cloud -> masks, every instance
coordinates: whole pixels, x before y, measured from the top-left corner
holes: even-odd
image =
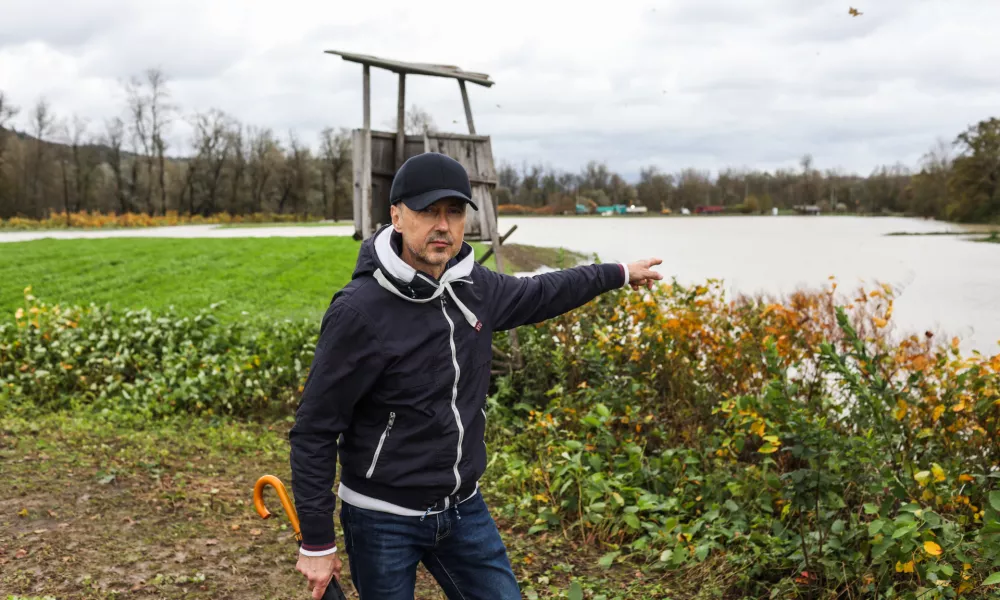
[[[996,114],[1000,88],[994,65],[1000,62],[1000,41],[991,28],[1000,18],[1000,3],[990,0],[945,3],[928,0],[817,0],[805,3],[800,0],[620,0],[610,5],[576,5],[536,0],[511,0],[498,7],[448,0],[418,4],[402,1],[333,4],[316,0],[211,0],[177,0],[168,4],[115,0],[50,0],[43,5],[7,1],[0,24],[0,88],[25,108],[44,95],[60,115],[83,114],[97,123],[123,110],[122,80],[160,66],[169,77],[172,100],[182,108],[171,130],[171,147],[183,150],[191,133],[184,117],[215,107],[242,121],[314,143],[325,126],[354,128],[361,125],[361,66],[322,52],[331,48],[406,60],[447,63],[492,74],[495,87],[469,89],[478,131],[491,135],[497,160],[540,162],[575,171],[593,158],[629,174],[651,163],[666,169],[794,166],[802,154],[812,153],[819,168],[841,168],[866,173],[881,163],[915,163],[938,138],[950,139],[970,124]],[[455,81],[413,76],[407,80],[407,106],[420,105],[444,129],[464,131],[464,113]],[[374,69],[372,80],[372,125],[382,128],[396,117],[396,76]],[[852,2],[865,14],[857,18],[846,14]]]

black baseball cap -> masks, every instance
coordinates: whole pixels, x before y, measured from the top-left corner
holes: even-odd
[[[472,192],[469,177],[461,163],[443,154],[431,152],[414,155],[400,167],[393,180],[390,191],[390,201],[392,205],[402,201],[410,210],[422,210],[441,199],[450,198],[461,199],[478,211],[478,206],[471,200]]]

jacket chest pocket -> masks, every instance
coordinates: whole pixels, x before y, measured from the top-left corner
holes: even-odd
[[[377,445],[369,467],[365,475],[366,479],[370,479],[374,473],[385,444],[389,437],[396,418],[396,412],[390,412],[384,431],[382,433]]]

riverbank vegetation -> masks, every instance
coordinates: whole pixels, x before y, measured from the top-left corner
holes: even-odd
[[[153,68],[126,82],[122,115],[97,125],[83,115],[56,115],[44,98],[22,110],[0,89],[0,228],[66,221],[68,226],[86,226],[89,221],[107,221],[110,214],[140,213],[170,221],[232,219],[239,215],[277,214],[277,219],[351,219],[353,193],[350,132],[327,127],[315,140],[304,140],[293,131],[283,137],[268,128],[242,122],[218,108],[186,115],[170,99],[170,82],[163,72]],[[932,148],[917,165],[879,165],[866,175],[818,167],[807,153],[797,167],[769,171],[723,168],[716,173],[688,168],[671,172],[656,164],[641,169],[637,180],[630,181],[598,160],[573,173],[540,165],[515,166],[500,160],[496,201],[533,214],[575,212],[577,205],[637,204],[655,213],[715,205],[737,214],[770,213],[773,207],[785,212],[797,206],[818,206],[824,213],[901,214],[963,222],[998,222],[1000,213],[1000,118],[985,118]],[[174,123],[186,120],[192,124],[187,149],[167,147]],[[408,124],[411,134],[436,128],[426,113],[415,107],[411,112],[418,117]],[[137,217],[127,217],[127,223],[143,223]]]
[[[1000,356],[962,355],[956,342],[894,331],[892,288],[839,291],[836,286],[781,298],[725,298],[721,281],[697,286],[663,285],[652,292],[615,291],[571,314],[519,331],[523,369],[493,379],[488,399],[490,464],[482,486],[496,513],[527,598],[895,597],[916,599],[989,596],[1000,582]],[[13,593],[91,598],[134,597],[298,597],[302,587],[288,530],[256,518],[248,502],[254,478],[269,471],[288,481],[286,433],[319,331],[316,316],[281,319],[287,300],[244,285],[267,277],[245,272],[261,259],[239,256],[221,271],[202,275],[219,299],[242,297],[247,314],[235,319],[207,303],[176,305],[152,274],[164,266],[153,259],[130,262],[132,300],[82,307],[72,288],[27,288],[0,321],[0,459],[13,491],[3,502],[0,587]],[[321,313],[335,284],[331,273],[325,292],[304,290]],[[420,598],[436,598],[422,573]],[[500,351],[508,351],[508,336],[495,336]],[[86,273],[90,267],[79,265],[64,272]]]

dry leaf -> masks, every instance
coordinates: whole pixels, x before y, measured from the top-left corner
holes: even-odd
[[[28,553],[24,548],[20,548],[15,552],[14,557],[16,559],[20,559],[25,557],[29,554]]]
[[[218,545],[218,540],[213,538],[214,539],[209,539],[204,543],[208,546]]]
[[[261,535],[262,531],[259,529],[251,529],[249,533],[253,536],[257,536]]]
[[[16,514],[20,517],[25,518],[30,514],[27,508],[24,508]]]
[[[240,529],[240,525],[238,524],[235,524],[231,525],[231,530],[233,531],[237,531]]]
[[[47,510],[46,512],[50,518],[58,518],[58,514],[51,510]]]

